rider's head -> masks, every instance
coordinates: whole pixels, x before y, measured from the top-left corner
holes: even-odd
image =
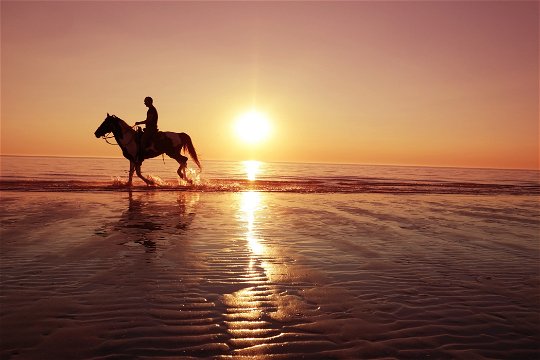
[[[144,104],[147,106],[152,105],[153,103],[153,99],[150,97],[146,97],[144,100]]]

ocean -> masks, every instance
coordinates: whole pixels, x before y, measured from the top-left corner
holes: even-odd
[[[187,175],[195,182],[190,186],[176,176],[177,162],[168,158],[155,158],[143,162],[142,173],[148,175],[158,184],[154,189],[204,191],[241,191],[248,190],[307,193],[389,193],[493,194],[518,194],[529,195],[540,194],[540,172],[535,170],[482,169],[463,168],[338,164],[297,163],[246,161],[203,161],[203,171],[190,167]],[[122,158],[55,157],[0,156],[0,190],[58,191],[125,190],[121,185],[127,181],[129,162]],[[135,174],[134,190],[149,189]]]
[[[281,360],[434,359],[540,359],[540,184],[538,171],[326,164],[202,161],[203,171],[190,170],[193,186],[178,181],[175,162],[156,158],[143,164],[143,173],[152,176],[158,185],[150,187],[134,177],[134,188],[126,188],[128,164],[125,159],[1,156],[0,187],[0,359],[277,359]]]

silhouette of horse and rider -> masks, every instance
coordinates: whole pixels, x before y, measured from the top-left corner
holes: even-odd
[[[95,132],[96,138],[103,137],[107,139],[106,135],[112,133],[118,145],[121,149],[124,157],[130,161],[129,179],[126,185],[131,186],[134,171],[147,185],[154,185],[152,180],[143,176],[141,172],[141,166],[144,160],[164,154],[176,160],[180,165],[177,171],[178,175],[183,179],[191,183],[191,180],[187,178],[186,174],[187,162],[188,158],[180,153],[182,150],[189,155],[201,170],[201,165],[192,142],[190,136],[185,133],[164,132],[158,131],[158,113],[153,104],[153,99],[150,97],[146,97],[143,102],[148,108],[146,120],[142,121],[136,122],[134,126],[144,124],[145,128],[144,132],[139,129],[135,130],[124,121],[116,116],[107,114],[105,119]]]

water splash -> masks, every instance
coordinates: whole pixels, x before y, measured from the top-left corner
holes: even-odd
[[[117,176],[116,176],[112,178],[112,187],[123,187],[127,185],[127,182],[122,180],[122,178]]]
[[[178,185],[183,186],[188,186],[190,185],[199,186],[202,184],[200,171],[190,168],[186,168],[186,174],[187,180],[181,179],[183,178],[178,177]]]
[[[189,180],[190,179],[194,185],[200,185],[201,183],[201,173],[198,169],[188,168],[187,169],[186,174]]]
[[[165,181],[158,176],[150,174],[146,176],[155,186],[169,186],[170,184]]]
[[[151,181],[151,186],[158,187],[170,187],[175,185],[164,180],[158,176],[151,174],[147,175],[146,174],[146,178]],[[123,179],[118,176],[112,177],[110,188],[123,188],[128,186],[128,181]],[[137,185],[135,184],[140,180],[138,180],[134,178],[133,181],[133,185]]]

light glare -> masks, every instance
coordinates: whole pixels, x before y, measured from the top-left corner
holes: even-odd
[[[239,116],[236,122],[236,132],[239,138],[243,141],[247,143],[252,144],[258,143],[264,140],[268,137],[270,130],[269,122],[267,116],[260,112],[255,110],[251,110]]]

